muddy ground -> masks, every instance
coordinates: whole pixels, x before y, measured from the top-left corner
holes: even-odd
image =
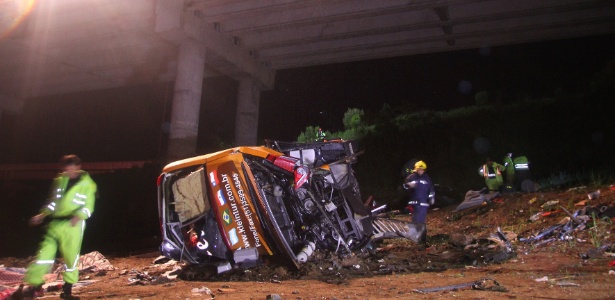
[[[588,207],[615,206],[615,192],[608,186],[508,195],[498,198],[490,204],[470,211],[454,212],[456,205],[430,210],[428,217],[428,247],[422,247],[405,240],[385,240],[375,245],[370,251],[343,258],[318,252],[298,271],[273,261],[264,261],[261,265],[251,269],[236,269],[219,275],[209,269],[160,259],[155,251],[139,255],[107,258],[114,268],[108,271],[82,272],[81,279],[93,281],[88,285],[76,288],[74,293],[84,299],[342,299],[447,299],[453,297],[459,299],[614,299],[615,271],[613,224],[611,220],[591,220],[588,228],[573,233],[568,241],[557,240],[540,245],[521,242],[518,238],[528,238],[559,222],[567,216],[560,206],[571,212],[584,208],[580,202],[586,199],[588,192],[601,189],[600,198],[585,202]],[[513,252],[506,252],[485,238],[496,232],[498,227],[512,240]],[[0,263],[7,267],[25,267],[31,258],[2,258]],[[533,214],[550,211],[554,212],[535,221],[528,220]],[[59,292],[47,292],[46,297],[58,298]],[[409,220],[408,215],[396,217]],[[437,292],[430,288],[441,288]]]

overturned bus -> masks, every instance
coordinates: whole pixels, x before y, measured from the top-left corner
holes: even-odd
[[[356,144],[351,141],[338,140],[312,143],[293,143],[268,140],[266,146],[250,147],[238,147],[174,162],[165,166],[157,181],[159,214],[162,234],[161,253],[168,258],[185,261],[192,264],[210,264],[218,267],[219,273],[234,267],[249,267],[257,265],[265,258],[273,258],[298,268],[309,259],[314,251],[329,251],[344,255],[364,250],[375,240],[400,237],[418,241],[424,232],[424,226],[376,216],[363,204],[358,183],[351,168],[357,159]]]

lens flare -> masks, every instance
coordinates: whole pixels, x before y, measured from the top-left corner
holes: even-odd
[[[38,0],[0,0],[0,40],[8,36],[14,29],[18,27],[29,14],[31,12],[37,1]]]

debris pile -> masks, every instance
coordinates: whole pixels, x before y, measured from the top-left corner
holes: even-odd
[[[568,215],[562,219],[558,223],[547,228],[527,238],[519,238],[519,241],[526,243],[530,243],[535,246],[539,246],[545,244],[558,240],[573,240],[576,232],[584,230],[592,226],[592,225],[596,219],[608,218],[608,219],[612,218],[611,213],[613,210],[608,206],[604,205],[599,207],[594,207],[588,206],[571,213],[562,206],[559,208]],[[540,213],[543,215],[546,213]]]

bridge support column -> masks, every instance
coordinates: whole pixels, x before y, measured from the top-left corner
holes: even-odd
[[[239,80],[237,98],[237,105],[235,127],[235,146],[257,146],[257,135],[260,97],[260,85],[257,79],[251,78],[243,78]]]
[[[173,161],[194,156],[196,152],[200,110],[205,60],[205,48],[199,43],[191,39],[185,39],[179,46],[179,50],[177,70],[177,74],[174,87],[174,95],[171,116],[171,122],[167,155],[167,161]]]

